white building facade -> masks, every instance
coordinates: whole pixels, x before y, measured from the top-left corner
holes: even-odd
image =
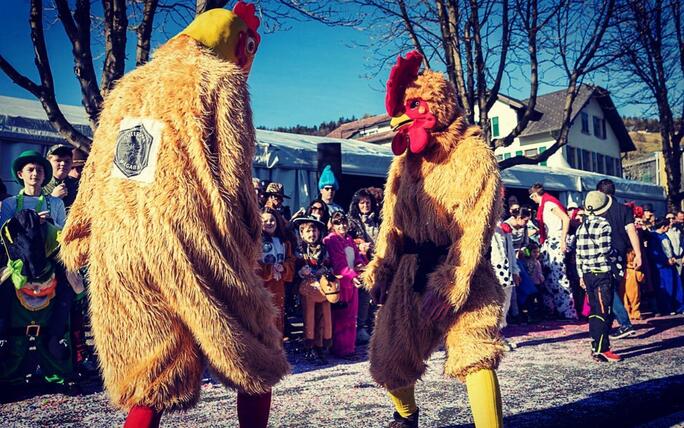
[[[635,147],[607,91],[600,88],[583,85],[574,103],[567,144],[539,165],[554,168],[571,168],[611,176],[622,177],[621,152],[634,151]],[[499,161],[517,156],[531,156],[541,153],[554,144],[561,127],[564,102],[565,90],[538,97],[536,109],[541,117],[537,121],[533,121],[510,146],[497,148],[494,153]],[[492,138],[503,138],[513,130],[522,114],[523,102],[500,97],[489,112]]]

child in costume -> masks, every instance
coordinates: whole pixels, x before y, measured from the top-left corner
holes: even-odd
[[[539,321],[542,315],[543,309],[543,305],[540,292],[544,282],[543,270],[540,261],[540,249],[538,244],[534,241],[530,241],[527,246],[521,252],[522,263],[527,273],[527,277],[531,286],[525,283],[523,288],[527,292],[520,295],[519,303],[527,312],[528,322]]]
[[[21,153],[13,162],[13,171],[17,180],[23,187],[18,195],[4,199],[0,213],[0,253],[0,377],[0,383],[21,383],[44,379],[49,382],[63,383],[71,378],[73,369],[71,358],[72,348],[69,331],[69,315],[75,294],[67,281],[65,269],[57,260],[59,230],[64,222],[64,206],[61,199],[41,193],[43,186],[51,181],[52,171],[50,163],[37,152],[28,150]],[[34,376],[38,371],[40,367],[40,376]]]
[[[500,178],[496,159],[476,126],[469,126],[455,102],[456,90],[443,74],[427,70],[419,74],[423,56],[414,50],[405,58],[399,57],[387,83],[386,106],[393,128],[398,131],[392,142],[394,156],[385,189],[381,225],[374,258],[364,272],[364,282],[380,306],[370,344],[370,371],[375,381],[388,390],[396,411],[391,427],[417,427],[419,411],[415,403],[414,386],[426,370],[426,361],[442,342],[447,354],[444,370],[446,375],[458,378],[466,383],[476,427],[502,427],[501,399],[495,370],[505,349],[499,332],[504,295],[486,255],[495,225],[501,213]]]
[[[289,370],[280,334],[273,321],[277,314],[271,295],[255,272],[261,248],[262,223],[251,181],[251,168],[256,142],[246,81],[260,40],[254,6],[238,1],[233,10],[212,9],[198,16],[184,31],[157,49],[151,61],[122,77],[105,99],[76,200],[72,205],[62,237],[61,257],[71,272],[87,264],[89,269],[92,330],[107,393],[115,405],[129,412],[126,425],[140,427],[158,426],[163,411],[190,409],[199,399],[202,371],[208,363],[221,383],[238,391],[237,414],[242,427],[266,427],[269,418],[271,389]]]
[[[367,263],[365,259],[360,253],[352,238],[347,234],[348,228],[348,221],[346,215],[341,210],[333,213],[331,217],[332,231],[323,241],[330,256],[334,273],[341,276],[340,283],[340,302],[332,308],[333,334],[333,345],[330,352],[339,357],[353,358],[355,354],[356,328],[358,309],[358,288],[362,286],[359,274]]]
[[[327,363],[325,356],[325,350],[331,348],[333,335],[332,329],[331,306],[325,291],[321,287],[322,279],[332,273],[330,259],[321,239],[326,228],[324,223],[312,216],[294,218],[293,223],[298,229],[300,241],[296,254],[297,260],[296,271],[300,279],[299,292],[301,294],[304,312],[304,333],[305,359],[312,362]],[[339,294],[339,283],[337,289],[334,293]]]
[[[630,319],[635,320],[641,320],[640,305],[640,284],[644,283],[645,279],[645,274],[639,270],[635,269],[634,261],[635,257],[635,253],[631,248],[627,253],[627,260],[625,277],[619,287],[619,294],[623,300],[625,308],[629,315]]]
[[[505,299],[503,307],[503,315],[500,327],[504,329],[507,325],[507,317],[513,298],[517,298],[513,295],[514,289],[520,282],[520,272],[512,242],[512,230],[511,226],[503,222],[499,222],[496,227],[491,242],[491,252],[490,259],[498,281],[505,293]],[[504,343],[508,350],[512,350],[517,346],[504,338]],[[515,307],[517,312],[517,301]]]
[[[275,322],[282,335],[284,330],[285,287],[285,283],[293,281],[295,260],[290,242],[285,237],[285,226],[281,215],[273,208],[264,207],[261,216],[263,222],[262,231],[262,251],[259,263],[258,274],[264,281],[264,285],[271,293],[278,312]]]

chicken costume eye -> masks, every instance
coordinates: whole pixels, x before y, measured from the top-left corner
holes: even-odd
[[[416,99],[410,101],[410,107],[411,109],[415,109],[415,108],[419,107],[420,103],[420,101]]]
[[[250,36],[247,40],[246,47],[246,53],[253,55],[256,53],[257,48],[257,44],[256,39]]]

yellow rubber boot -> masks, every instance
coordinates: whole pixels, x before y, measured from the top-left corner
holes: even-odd
[[[417,412],[417,407],[415,402],[414,385],[411,385],[407,387],[389,390],[388,393],[397,412],[402,418],[407,418]]]
[[[503,427],[502,406],[498,380],[495,371],[490,369],[483,369],[466,376],[466,385],[472,413],[476,428],[499,428]]]

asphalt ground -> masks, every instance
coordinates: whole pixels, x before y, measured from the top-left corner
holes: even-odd
[[[634,337],[613,341],[613,350],[625,358],[620,363],[597,363],[590,356],[587,324],[558,321],[508,327],[505,331],[506,336],[518,345],[516,350],[507,353],[498,371],[503,400],[504,424],[508,427],[655,427],[684,426],[684,315],[648,319],[634,324],[638,334]],[[305,363],[297,351],[290,352],[294,372],[274,388],[270,425],[276,427],[383,427],[389,422],[393,411],[384,391],[372,383],[364,348],[359,348],[360,361],[331,360],[327,366],[316,366]],[[126,414],[111,407],[97,382],[90,382],[80,395],[23,390],[4,391],[4,402],[0,406],[0,427],[109,427],[122,425]],[[421,410],[421,427],[466,427],[472,425],[465,387],[453,379],[444,378],[441,374],[445,357],[444,352],[436,352],[430,360],[430,369],[416,387],[417,402]],[[235,403],[236,393],[208,381],[202,387],[201,399],[196,407],[184,413],[168,413],[162,419],[162,427],[237,427]]]

